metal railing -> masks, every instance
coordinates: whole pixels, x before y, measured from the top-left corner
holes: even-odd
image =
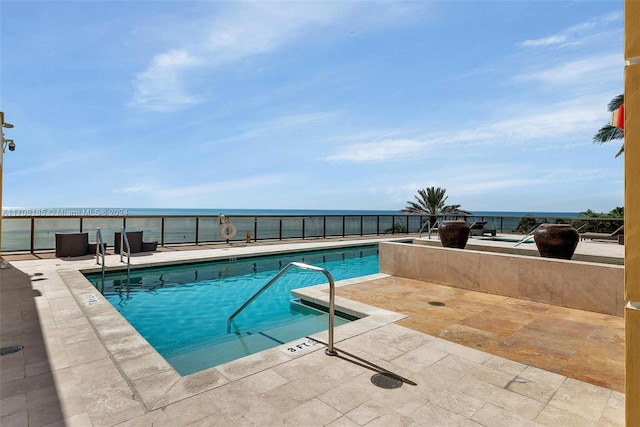
[[[130,275],[130,270],[131,266],[130,261],[131,248],[127,234],[126,229],[122,227],[120,235],[120,262],[124,262],[124,257],[126,254],[127,262],[126,260],[127,266],[127,283],[129,283]],[[126,247],[126,252],[125,250]]]
[[[228,318],[227,325],[227,334],[231,333],[231,325],[234,318],[239,314],[259,296],[286,273],[290,268],[295,267],[313,271],[320,272],[326,276],[329,282],[330,291],[329,296],[329,329],[328,346],[324,353],[333,356],[337,355],[337,353],[334,349],[334,336],[335,294],[335,284],[332,275],[326,270],[322,268],[307,264],[298,262],[291,262],[284,267],[279,273],[270,280],[241,306]]]
[[[122,216],[3,216],[2,239],[2,253],[21,252],[42,252],[55,250],[55,233],[76,233],[101,228],[106,245],[115,245],[113,235],[122,228],[144,230],[145,240],[157,240],[160,246],[174,245],[209,244],[245,241],[248,235],[253,242],[298,239],[319,239],[324,238],[419,234],[422,226],[429,221],[429,215],[418,215],[399,214],[389,215],[233,215],[233,222],[237,230],[236,236],[228,241],[221,234],[219,215],[187,215],[159,216],[138,215]],[[534,225],[542,222],[553,223],[559,221],[572,224],[577,228],[584,224],[588,225],[584,231],[597,232],[610,232],[623,225],[623,218],[600,218],[466,215],[447,215],[437,220],[463,219],[470,223],[477,221],[487,221],[489,227],[503,233],[525,234]]]
[[[419,235],[420,239],[422,237],[422,233],[426,225],[428,229],[428,238],[431,239],[431,235],[433,231],[437,230],[437,229],[439,225],[439,220],[436,220],[433,225],[431,224],[430,220],[427,220],[420,229],[419,231]]]
[[[97,227],[96,234],[96,262],[99,266],[101,264],[101,271],[102,279],[104,282],[105,274],[105,256],[106,250],[101,230]],[[100,264],[100,258],[102,261]]]

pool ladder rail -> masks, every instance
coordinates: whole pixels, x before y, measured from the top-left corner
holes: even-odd
[[[104,285],[105,275],[105,260],[106,248],[102,234],[101,229],[97,227],[96,234],[96,263],[101,266],[102,285]],[[124,254],[127,258],[127,284],[129,283],[130,277],[130,267],[131,269],[130,258],[131,249],[125,227],[121,228],[120,255],[120,262],[124,262]]]
[[[427,219],[427,220],[422,226],[419,231],[419,238],[423,237],[422,236],[422,233],[427,226],[428,230],[428,238],[431,239],[431,236],[432,232],[437,232],[439,224],[439,220],[436,220],[432,226],[429,219]]]
[[[291,262],[285,266],[282,270],[271,279],[241,306],[228,318],[227,325],[227,334],[231,333],[231,324],[234,318],[241,312],[260,295],[287,272],[290,268],[295,267],[307,270],[319,272],[325,275],[329,282],[330,291],[329,296],[329,318],[328,343],[325,352],[328,355],[333,356],[337,355],[337,351],[334,348],[334,327],[335,305],[335,283],[331,274],[325,269],[315,266],[298,262]]]
[[[97,227],[96,234],[96,264],[101,265],[101,269],[102,279],[104,283],[105,271],[105,254],[106,250],[101,230]]]

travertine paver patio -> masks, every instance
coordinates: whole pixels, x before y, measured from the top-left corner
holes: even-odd
[[[624,391],[624,319],[620,317],[578,310],[501,296],[464,290],[407,279],[388,277],[340,288],[337,294],[346,298],[405,314],[407,318],[396,322],[400,325],[476,349],[580,380],[610,388],[619,391]]]
[[[465,425],[507,426],[548,425],[623,425],[624,395],[616,390],[584,382],[532,366],[532,362],[520,363],[418,331],[411,313],[408,318],[378,309],[369,309],[373,316],[336,329],[338,357],[326,356],[319,346],[292,356],[277,348],[180,379],[150,352],[136,353],[142,347],[136,334],[113,338],[114,329],[99,323],[80,302],[78,284],[67,285],[61,277],[71,277],[75,271],[95,265],[93,260],[16,260],[10,269],[0,270],[0,337],[2,346],[22,344],[25,350],[0,358],[0,422],[3,426],[100,426],[123,425],[138,426],[161,425],[172,426],[299,425],[320,426]],[[263,248],[247,247],[157,253],[134,259],[134,263],[162,262],[236,254],[245,251],[267,251]],[[377,387],[371,382],[374,364],[416,383],[389,390]],[[338,291],[343,295],[355,289],[360,296],[368,293],[366,284],[353,279]],[[405,304],[419,314],[426,302],[409,294]],[[481,330],[487,323],[469,319],[464,326]],[[367,310],[361,302],[345,303],[354,311]],[[432,326],[435,312],[428,312],[421,323]],[[316,243],[289,245],[296,249],[321,246]],[[156,408],[148,407],[151,401],[167,403]],[[109,266],[117,264],[115,257],[108,257]],[[476,301],[484,310],[492,304]],[[374,276],[378,282],[392,279]],[[495,316],[498,322],[505,323],[504,317]],[[538,330],[546,330],[548,325],[540,324]],[[466,297],[468,304],[473,304],[473,298]],[[326,333],[317,337],[326,341]],[[350,354],[370,363],[363,363]]]

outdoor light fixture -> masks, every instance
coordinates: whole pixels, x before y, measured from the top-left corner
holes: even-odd
[[[3,167],[3,155],[7,147],[11,151],[15,151],[16,147],[15,142],[11,139],[5,139],[4,132],[4,128],[10,129],[14,127],[13,124],[5,122],[4,117],[4,112],[0,112],[0,121],[1,125],[0,132],[1,136],[0,165],[0,268],[6,268],[10,265],[6,260],[2,259],[2,253],[1,251],[2,247],[2,243],[1,239],[2,235],[2,189]]]
[[[8,151],[15,151],[16,147],[16,145],[13,140],[7,139],[4,140],[3,148],[2,148],[4,153],[6,147],[7,148],[10,150]]]

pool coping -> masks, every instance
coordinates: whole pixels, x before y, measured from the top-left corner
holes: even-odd
[[[95,268],[58,270],[58,274],[69,290],[119,373],[135,394],[138,401],[149,411],[160,408],[276,366],[310,353],[324,349],[324,345],[307,346],[293,353],[288,350],[308,340],[304,337],[279,346],[185,376],[181,376],[135,329],[85,277],[83,273],[94,272]],[[337,297],[335,301],[335,309],[361,318],[334,328],[334,343],[339,342],[403,319],[404,315],[346,299]],[[328,307],[329,303],[329,285],[326,283],[291,291],[294,296]],[[372,275],[337,281],[335,287],[345,286],[389,276],[379,273]],[[327,342],[329,334],[327,330],[308,336],[322,342]],[[172,263],[163,262],[143,264],[149,266],[160,266]],[[136,263],[135,268],[143,266]],[[226,259],[222,256],[215,259]]]

